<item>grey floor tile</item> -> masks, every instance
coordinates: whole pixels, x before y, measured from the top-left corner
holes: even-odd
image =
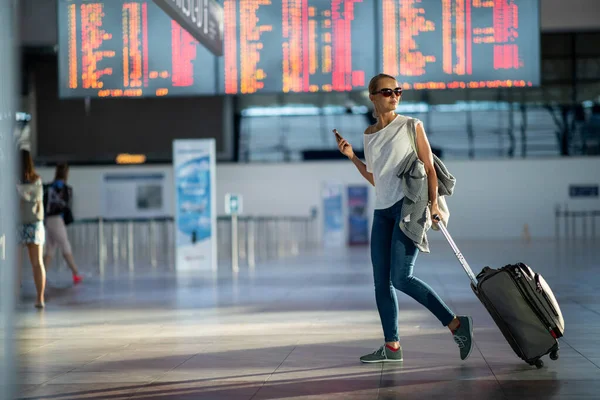
[[[261,383],[266,381],[275,370],[276,367],[254,368],[247,368],[238,370],[231,368],[218,368],[208,368],[196,369],[190,368],[184,369],[178,368],[167,372],[162,375],[155,381],[159,383],[168,382],[183,382],[228,381],[234,382],[238,381],[245,382],[257,382]]]
[[[308,393],[304,390],[300,389],[292,388],[292,391],[282,390],[278,390],[277,388],[265,387],[260,390],[251,400],[269,400],[274,399],[297,400],[327,400],[331,399],[336,400],[374,400],[378,399],[379,393],[378,389],[357,390],[349,388],[330,387],[324,387],[317,393]]]
[[[302,398],[312,399],[339,398],[369,398],[376,399],[379,388],[379,379],[376,375],[359,377],[350,375],[348,376],[342,373],[337,376],[331,376],[323,378],[313,378],[293,379],[285,381],[269,382],[260,389],[255,397],[257,399]]]
[[[504,392],[501,387],[496,381],[488,380],[446,380],[440,379],[420,380],[398,382],[393,385],[389,384],[381,388],[378,400],[416,399],[463,400],[461,399],[476,400],[484,399],[497,400],[505,400]]]
[[[31,386],[31,385],[35,386],[43,384],[67,372],[51,372],[21,372],[17,375],[21,384]]]
[[[191,399],[205,399],[250,400],[262,386],[263,382],[241,381],[225,381],[200,379],[198,380],[188,380],[169,382],[155,382],[145,386],[137,391],[132,398],[135,399]]]
[[[559,379],[551,380],[541,380],[529,379],[531,380],[511,381],[501,381],[501,386],[508,400],[528,399],[526,400],[543,399],[563,399],[572,400],[579,399],[586,400],[597,399],[600,391],[600,382],[598,379],[594,380],[563,380]]]
[[[110,383],[105,382],[103,383],[89,383],[67,384],[49,384],[41,385],[36,388],[21,395],[20,400],[116,400],[122,400],[129,399],[138,390],[142,387],[137,383],[128,383],[124,382]]]
[[[600,357],[587,357],[589,361],[595,365],[596,367],[600,368]]]
[[[166,372],[182,364],[193,356],[188,354],[178,355],[171,355],[167,353],[148,353],[126,351],[112,354],[111,354],[91,362],[75,370],[75,372],[116,372],[141,371],[149,373]]]
[[[137,383],[149,383],[160,377],[162,373],[161,371],[130,370],[125,373],[121,372],[79,372],[76,370],[59,376],[48,381],[47,384],[52,385],[85,384],[100,384],[105,382],[118,383],[136,382]]]
[[[455,399],[593,399],[600,391],[600,341],[600,302],[596,293],[600,283],[600,243],[590,243],[586,246],[544,241],[466,241],[458,245],[473,266],[499,266],[522,260],[544,275],[555,292],[565,316],[566,329],[558,362],[544,358],[545,367],[539,370],[524,363],[514,353],[483,306],[469,288],[468,281],[446,243],[433,240],[431,254],[419,255],[414,274],[429,283],[456,313],[473,315],[476,347],[467,361],[461,361],[451,335],[430,312],[407,296],[399,292],[399,332],[405,360],[402,364],[370,365],[359,363],[359,357],[379,347],[383,341],[374,295],[368,248],[343,249],[335,252],[323,251],[283,260],[260,263],[252,273],[243,267],[235,277],[227,267],[214,274],[177,274],[164,266],[152,271],[137,267],[133,276],[110,275],[103,280],[91,278],[79,287],[56,292],[46,310],[35,314],[27,306],[20,307],[16,342],[22,398],[33,399],[224,399]]]

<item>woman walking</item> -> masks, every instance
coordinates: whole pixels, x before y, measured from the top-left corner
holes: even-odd
[[[46,253],[44,259],[44,264],[48,267],[58,247],[71,271],[73,283],[78,285],[82,280],[82,276],[80,275],[73,256],[72,249],[67,233],[66,226],[66,222],[72,222],[71,204],[72,198],[72,190],[67,184],[68,175],[69,169],[67,164],[58,164],[56,167],[54,180],[49,186],[47,192],[46,219],[45,223],[47,236]]]
[[[375,187],[376,199],[371,238],[371,253],[376,301],[384,336],[385,344],[375,351],[360,358],[362,362],[369,363],[402,361],[403,357],[398,332],[398,307],[395,289],[402,291],[427,308],[444,326],[448,327],[460,350],[460,357],[464,360],[470,355],[472,348],[472,319],[468,316],[456,316],[429,285],[413,275],[413,270],[419,250],[414,241],[408,238],[400,227],[402,206],[405,198],[399,175],[399,166],[414,154],[410,126],[416,127],[416,146],[418,159],[423,163],[427,177],[430,216],[441,215],[438,202],[438,182],[431,149],[421,121],[411,124],[410,118],[394,113],[403,93],[394,77],[381,73],[371,79],[369,86],[369,97],[374,107],[377,122],[364,131],[364,147],[366,164],[356,157],[350,144],[336,132],[339,150],[351,160],[363,177]]]
[[[46,277],[45,269],[42,255],[45,238],[43,199],[43,187],[41,178],[35,171],[33,161],[29,151],[25,150],[20,150],[21,168],[19,180],[17,187],[19,196],[20,214],[20,224],[18,228],[19,239],[19,243],[27,248],[27,249],[33,272],[34,281],[37,293],[35,307],[41,309],[45,307],[44,296]]]

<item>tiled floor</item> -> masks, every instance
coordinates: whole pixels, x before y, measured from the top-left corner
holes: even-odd
[[[526,262],[543,274],[556,293],[566,319],[566,332],[558,361],[545,360],[547,365],[539,371],[516,357],[468,286],[468,280],[445,242],[433,241],[431,254],[419,256],[415,274],[430,283],[456,312],[474,316],[476,347],[468,361],[462,362],[449,332],[427,311],[404,294],[398,294],[400,306],[399,327],[406,360],[400,365],[362,365],[357,358],[382,344],[381,330],[375,304],[368,248],[330,250],[259,266],[253,272],[244,267],[236,277],[225,267],[217,274],[173,275],[165,272],[136,270],[135,274],[88,280],[78,288],[50,289],[46,311],[36,312],[26,297],[19,311],[21,399],[157,399],[556,399],[600,399],[600,300],[597,291],[600,280],[600,243],[590,241],[558,244],[546,241],[524,242],[473,242],[459,243],[467,259],[479,271],[483,265],[499,266],[518,261]]]

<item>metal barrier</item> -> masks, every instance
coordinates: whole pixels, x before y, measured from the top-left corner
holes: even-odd
[[[557,204],[555,211],[555,235],[558,239],[561,235],[561,219],[565,238],[596,238],[596,218],[600,216],[600,210],[576,211],[569,211],[567,206],[565,205],[564,210]]]
[[[174,222],[172,218],[158,219],[87,219],[77,221],[67,227],[67,232],[72,246],[74,258],[82,271],[96,272],[102,277],[108,272],[127,270],[133,272],[136,268],[145,269],[154,269],[161,268],[174,269],[175,258],[174,229]],[[234,271],[241,265],[253,268],[259,262],[295,256],[319,245],[316,238],[317,219],[305,217],[242,217],[218,216],[217,221],[217,258],[220,265],[229,262]],[[53,258],[53,264],[59,268],[66,268],[63,258],[58,252]]]
[[[318,246],[316,231],[316,219],[301,217],[232,217],[218,217],[218,260],[231,260],[232,269],[236,270],[239,266],[240,261],[252,269],[258,261],[264,261],[294,256]]]

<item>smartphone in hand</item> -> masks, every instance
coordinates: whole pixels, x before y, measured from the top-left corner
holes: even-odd
[[[337,130],[338,129],[333,129],[333,131],[336,137],[336,141],[339,143],[343,138],[342,137]]]

